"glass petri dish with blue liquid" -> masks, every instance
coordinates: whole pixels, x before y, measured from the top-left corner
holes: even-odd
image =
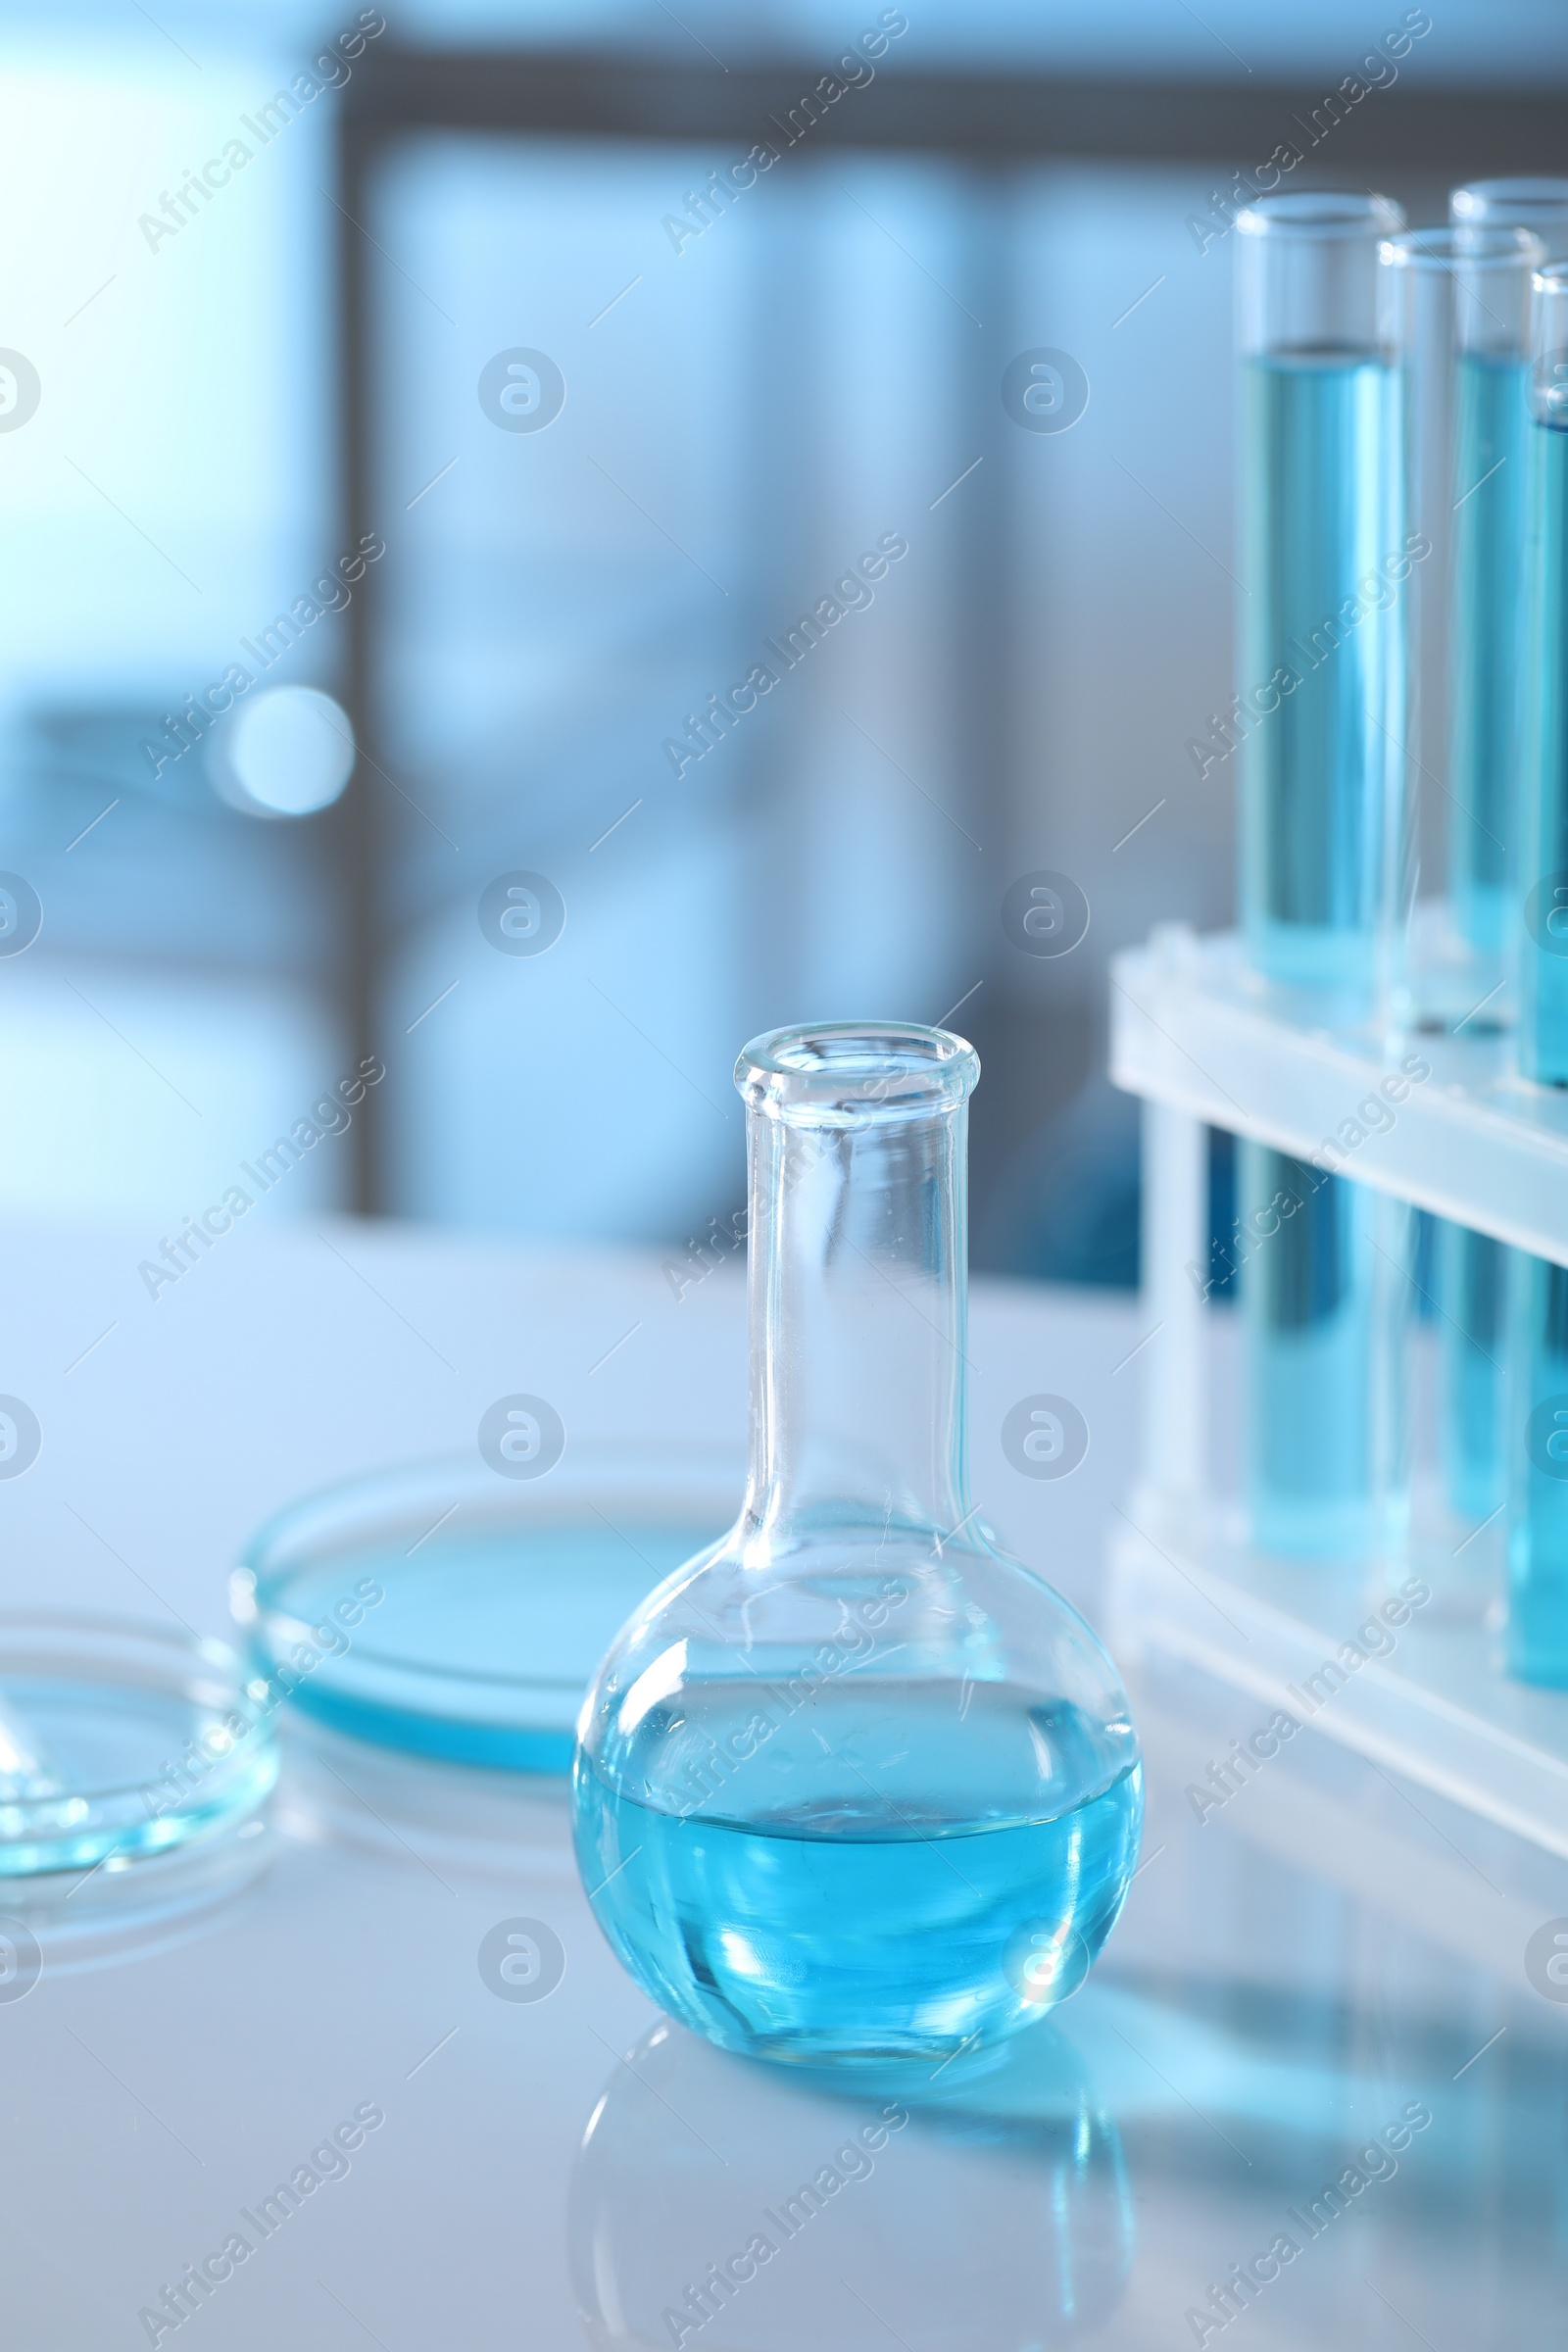
[[[250,1653],[253,1687],[350,1737],[448,1760],[529,1773],[564,1774],[570,1767],[577,1714],[598,1661],[619,1625],[665,1575],[711,1541],[732,1515],[739,1454],[697,1446],[576,1441],[545,1477],[499,1476],[483,1455],[439,1459],[374,1473],[319,1492],[283,1509],[255,1535],[230,1582],[231,1607]]]
[[[230,1646],[215,1639],[106,1615],[37,1613],[0,1615],[0,1881],[32,1880],[63,1872],[114,1871],[236,1828],[260,1812],[277,1778],[278,1756],[272,1724]]]

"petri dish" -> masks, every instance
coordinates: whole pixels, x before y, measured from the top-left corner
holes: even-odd
[[[217,1834],[258,1812],[276,1781],[279,1753],[270,1715],[247,1688],[242,1664],[226,1642],[115,1617],[9,1612],[0,1616],[0,1880],[124,1865]]]
[[[656,1583],[719,1535],[733,1518],[744,1465],[732,1449],[578,1443],[542,1477],[500,1476],[482,1456],[437,1460],[387,1470],[322,1491],[283,1509],[256,1534],[231,1579],[231,1607],[250,1653],[252,1690],[359,1740],[465,1763],[548,1775],[569,1768],[577,1711],[600,1657],[626,1617]]]

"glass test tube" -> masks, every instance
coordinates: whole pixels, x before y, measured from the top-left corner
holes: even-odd
[[[1241,660],[1244,712],[1256,717],[1242,745],[1242,919],[1252,963],[1275,981],[1330,993],[1353,1014],[1371,1006],[1390,889],[1391,743],[1401,684],[1389,569],[1400,562],[1395,367],[1380,307],[1379,243],[1403,225],[1399,209],[1379,196],[1296,194],[1265,199],[1238,216],[1239,327],[1243,366]]]
[[[1404,722],[1406,829],[1412,841],[1422,793],[1440,797],[1448,839],[1447,906],[1454,945],[1427,1012],[1470,1034],[1502,1024],[1505,913],[1518,855],[1527,523],[1530,512],[1528,379],[1532,274],[1546,256],[1542,240],[1521,223],[1464,220],[1446,229],[1407,232],[1385,245],[1390,321],[1401,365],[1405,524],[1417,562],[1405,592],[1410,696]],[[1501,1429],[1506,1254],[1501,1243],[1462,1227],[1444,1225],[1437,1253],[1442,1455],[1450,1509],[1472,1522],[1494,1516],[1502,1501]]]
[[[1527,365],[1531,365],[1531,278],[1547,256],[1542,239],[1521,225],[1418,228],[1384,245],[1392,330],[1401,362],[1406,523],[1417,559],[1407,591],[1410,702],[1405,719],[1405,799],[1413,808],[1423,786],[1440,794],[1448,814],[1448,904],[1454,931],[1469,953],[1469,972],[1455,1016],[1472,1021],[1480,999],[1494,1024],[1516,846],[1523,708],[1523,563],[1529,514]]]
[[[1505,1497],[1503,1424],[1507,1332],[1508,1250],[1505,1245],[1461,1225],[1443,1220],[1439,1225],[1435,1274],[1438,1305],[1437,1341],[1441,1370],[1442,1467],[1448,1508],[1474,1530],[1496,1515]]]
[[[1501,1442],[1499,1360],[1506,1357],[1505,1305],[1509,1291],[1508,1253],[1502,1245],[1460,1228],[1445,1228],[1439,1260],[1446,1380],[1446,1457],[1451,1506],[1477,1523],[1497,1512],[1507,1486]],[[1527,636],[1519,594],[1505,588],[1495,604],[1477,612],[1468,667],[1472,741],[1502,740],[1511,723],[1516,745],[1522,712],[1523,651]],[[1517,957],[1513,890],[1504,887],[1504,933],[1493,933],[1489,865],[1502,864],[1506,886],[1517,873],[1525,813],[1522,783],[1517,777],[1499,822],[1487,820],[1510,847],[1505,859],[1490,858],[1487,837],[1476,827],[1463,839],[1456,831],[1449,870],[1449,897],[1458,935],[1491,954],[1496,938],[1505,963]],[[1568,262],[1568,178],[1510,177],[1472,183],[1451,191],[1449,210],[1452,223],[1468,228],[1525,227],[1542,242],[1544,263]],[[1521,367],[1507,402],[1493,378],[1494,414],[1487,437],[1508,462],[1494,479],[1514,478],[1494,508],[1509,529],[1532,513],[1530,466],[1536,441],[1529,411],[1528,370]],[[1466,478],[1480,481],[1494,460],[1476,447]],[[1522,532],[1514,571],[1522,586],[1527,570]],[[1512,1278],[1523,1294],[1537,1278],[1521,1269]],[[1483,403],[1472,394],[1471,413],[1479,421]],[[1476,492],[1477,501],[1492,498],[1492,485]],[[1473,785],[1468,808],[1481,806]]]
[[[1568,266],[1552,265],[1536,275],[1529,388],[1535,473],[1524,765],[1525,788],[1519,1056],[1522,1074],[1544,1084],[1568,1086]],[[1568,1269],[1524,1256],[1518,1261],[1513,1320],[1507,1656],[1510,1671],[1524,1681],[1568,1686]]]
[[[1449,217],[1453,225],[1470,227],[1524,226],[1536,234],[1546,248],[1546,263],[1568,260],[1568,177],[1520,176],[1481,180],[1465,184],[1450,192]]]
[[[1568,1688],[1568,1269],[1520,1252],[1514,1256],[1510,1326],[1511,1460],[1509,1477],[1507,1671],[1519,1680]]]
[[[1454,393],[1454,668],[1451,679],[1452,760],[1446,788],[1453,794],[1447,893],[1456,933],[1471,947],[1485,987],[1501,979],[1523,810],[1518,768],[1523,715],[1524,588],[1533,448],[1528,391],[1530,302],[1519,260],[1510,261],[1503,238],[1534,237],[1530,269],[1568,259],[1568,180],[1564,179],[1502,179],[1460,187],[1449,196],[1463,278],[1453,309]]]
[[[1241,913],[1250,960],[1271,980],[1309,992],[1328,1018],[1367,1018],[1387,994],[1401,849],[1400,775],[1394,749],[1402,692],[1399,582],[1409,574],[1401,524],[1395,370],[1382,313],[1378,245],[1403,225],[1399,208],[1375,195],[1296,194],[1266,199],[1239,216],[1239,332],[1244,367],[1241,650],[1243,709],[1252,721],[1241,748]],[[1396,1342],[1406,1308],[1408,1211],[1332,1174],[1247,1141],[1238,1156],[1239,1203],[1250,1247],[1241,1274],[1250,1407],[1248,1477],[1253,1541],[1268,1551],[1331,1559],[1371,1556],[1398,1544],[1406,1511]]]
[[[1411,1214],[1403,1203],[1255,1142],[1244,1139],[1238,1152],[1238,1203],[1248,1251],[1240,1272],[1249,1380],[1248,1494],[1252,1540],[1264,1551],[1327,1561],[1384,1559],[1398,1551],[1408,1524],[1408,1436],[1404,1408],[1403,1355],[1410,1311]]]
[[[1520,942],[1519,1067],[1523,1075],[1548,1085],[1568,1085],[1568,676],[1563,665],[1568,644],[1568,265],[1552,265],[1537,274],[1530,386],[1534,486],[1524,762],[1523,937]]]

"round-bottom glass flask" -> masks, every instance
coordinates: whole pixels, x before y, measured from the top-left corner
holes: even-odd
[[[837,1025],[770,1033],[744,1050],[735,1076],[749,1110],[752,1469],[738,1524],[651,1593],[612,1642],[584,1702],[573,1771],[574,1834],[586,1891],[614,1951],[645,1990],[680,2021],[734,2051],[815,2064],[942,2057],[1026,2029],[1080,1984],[1117,1916],[1135,1862],[1143,1811],[1140,1754],[1118,1675],[1092,1630],[1046,1582],[993,1545],[967,1496],[965,1415],[965,1108],[979,1066],[969,1045],[940,1030]]]

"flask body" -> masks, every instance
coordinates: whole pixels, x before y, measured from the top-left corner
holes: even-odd
[[[723,2047],[806,2063],[940,2058],[1024,2030],[1079,1984],[1113,1923],[1136,1860],[1143,1795],[1138,1746],[1116,1672],[1088,1624],[1035,1573],[996,1548],[967,1502],[963,1440],[962,1173],[964,1100],[977,1068],[970,1049],[937,1031],[785,1032],[746,1050],[738,1073],[752,1110],[753,1460],[748,1494],[731,1533],[654,1591],[614,1640],[584,1704],[572,1782],[578,1863],[597,1917],[625,1967],[662,2007]]]

